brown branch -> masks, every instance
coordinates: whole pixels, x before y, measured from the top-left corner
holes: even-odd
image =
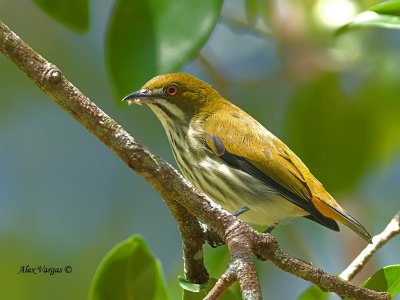
[[[203,262],[202,244],[204,243],[204,235],[196,217],[188,212],[184,206],[179,203],[180,197],[180,190],[175,184],[183,179],[169,164],[151,153],[131,136],[117,123],[101,110],[65,78],[57,67],[47,61],[34,51],[4,24],[0,21],[0,51],[17,66],[41,89],[67,112],[112,150],[132,169],[147,179],[151,184],[163,197],[178,224],[182,236],[185,259],[185,275],[188,280],[197,283],[206,283],[209,277]],[[184,197],[193,194],[193,188],[186,183]]]
[[[392,238],[400,234],[400,212],[398,212],[392,219],[383,231],[379,234],[372,238],[373,243],[368,245],[354,260],[339,276],[341,278],[345,280],[352,280],[356,274],[360,272],[363,267],[369,260],[372,256],[377,251]]]
[[[337,276],[331,275],[322,270],[290,256],[284,252],[280,248],[276,240],[270,235],[262,234],[253,231],[252,243],[253,245],[253,251],[259,256],[272,262],[281,269],[313,283],[317,285],[323,290],[336,293],[342,297],[347,297],[353,299],[371,300],[386,299],[391,299],[388,293],[384,292],[378,292],[364,288],[353,283],[342,279]]]
[[[222,295],[237,279],[236,275],[235,270],[234,271],[230,264],[227,269],[221,277],[219,278],[214,286],[208,294],[203,300],[213,300],[218,299],[218,297]]]
[[[251,299],[253,300],[262,299],[260,285],[259,287],[257,274],[252,256],[253,254],[251,246],[253,245],[253,241],[249,238],[252,236],[248,234],[250,229],[248,226],[242,226],[245,224],[237,222],[230,227],[226,233],[225,240],[231,254],[231,259],[230,266],[235,270],[236,276],[241,288],[242,294],[244,299]],[[251,296],[256,295],[258,296]]]
[[[226,270],[216,283],[205,299],[207,300],[211,300],[215,299],[226,291],[235,280],[239,282],[243,295],[243,299],[262,299],[261,292],[258,282],[255,266],[253,262],[251,245],[253,244],[249,237],[248,231],[249,227],[243,226],[244,224],[240,222],[232,223],[232,226],[226,233],[224,238],[228,246],[231,257],[230,262]]]
[[[203,282],[208,276],[202,261],[203,256],[200,244],[204,241],[205,236],[194,216],[198,217],[211,227],[225,242],[232,253],[232,264],[241,287],[244,299],[261,299],[261,293],[251,256],[253,252],[262,257],[270,260],[283,270],[310,281],[316,284],[325,290],[335,292],[341,296],[359,299],[391,299],[387,293],[375,292],[358,286],[326,273],[289,256],[280,249],[276,240],[270,234],[259,234],[233,216],[214,204],[210,199],[196,190],[166,162],[153,154],[131,136],[119,125],[101,110],[66,79],[57,68],[35,52],[4,24],[0,21],[0,51],[17,66],[41,89],[66,111],[120,157],[129,167],[142,176],[161,194],[180,227],[185,249],[185,254],[194,256],[185,259],[186,267],[186,275],[191,277],[192,281]]]
[[[183,206],[176,202],[171,205],[168,201],[165,201],[167,204],[178,224],[182,239],[183,256],[184,264],[184,274],[186,279],[193,283],[200,284],[204,284],[209,280],[209,276],[204,264],[203,250],[202,247],[205,241],[206,236],[196,217],[188,212]]]

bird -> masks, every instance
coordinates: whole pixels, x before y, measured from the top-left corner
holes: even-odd
[[[296,217],[305,217],[334,231],[340,231],[337,221],[347,226],[367,242],[371,243],[372,238],[364,226],[339,205],[296,154],[283,142],[246,112],[219,94],[212,86],[198,78],[185,73],[168,73],[151,78],[141,89],[130,94],[123,98],[129,105],[136,104],[140,105],[145,104],[152,110],[161,123],[166,133],[176,161],[183,175],[197,188],[226,210],[247,223],[266,226],[266,232],[269,232],[278,225]]]

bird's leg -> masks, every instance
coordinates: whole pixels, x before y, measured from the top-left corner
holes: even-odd
[[[202,222],[200,222],[203,229],[203,231],[206,235],[206,240],[210,246],[214,248],[220,246],[224,244],[224,243],[217,235],[212,228],[208,227],[207,225]],[[244,207],[240,209],[231,214],[235,216],[236,217],[237,217],[246,212],[250,210],[248,207]]]
[[[272,231],[276,226],[277,225],[273,225],[268,227],[262,232],[265,233],[271,233]]]
[[[231,214],[234,215],[236,217],[237,217],[250,210],[248,207],[244,207],[238,210]],[[277,224],[273,224],[275,225],[272,225],[266,228],[263,232],[264,233],[271,233],[274,228],[275,228]]]
[[[248,207],[244,207],[238,210],[231,214],[234,215],[236,217],[237,217],[246,212],[250,210]],[[276,224],[270,226],[262,232],[265,233],[270,233],[276,226]],[[257,259],[263,261],[266,260],[262,258],[256,254]]]
[[[244,207],[232,213],[232,216],[233,214],[236,218],[237,217],[246,212],[250,210],[248,207]]]
[[[206,235],[206,240],[210,246],[214,248],[220,246],[224,244],[224,243],[217,235],[213,230],[213,229],[209,227],[205,224],[201,222],[201,225],[203,229],[203,231]],[[244,207],[240,209],[231,214],[237,217],[251,209],[247,208],[249,207]]]

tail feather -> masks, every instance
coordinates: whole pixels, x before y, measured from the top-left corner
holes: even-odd
[[[340,222],[352,230],[369,243],[372,243],[372,236],[368,232],[364,226],[348,213],[343,209],[332,205],[315,197],[312,201],[318,210],[325,216],[333,219]]]
[[[338,221],[342,223],[348,227],[369,243],[372,243],[372,237],[363,225],[354,218],[349,214],[346,211],[337,209],[335,207],[331,207],[337,214],[339,218]]]

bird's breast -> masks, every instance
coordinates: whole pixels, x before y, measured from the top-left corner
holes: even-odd
[[[304,215],[304,211],[300,209],[284,199],[272,188],[245,172],[229,165],[211,151],[205,146],[204,137],[205,133],[195,127],[188,127],[185,132],[171,132],[168,134],[175,159],[184,176],[189,180],[200,190],[209,196],[218,204],[230,212],[234,212],[246,206],[251,210],[245,213],[241,217],[244,221],[256,224],[260,224],[269,226],[278,223],[289,216]]]

